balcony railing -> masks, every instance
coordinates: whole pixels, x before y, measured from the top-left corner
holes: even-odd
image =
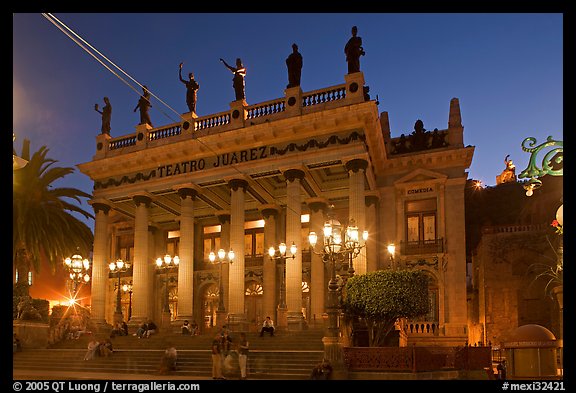
[[[444,245],[443,238],[429,240],[400,242],[401,254],[404,255],[432,254],[443,253],[444,251]]]
[[[231,104],[230,110],[204,116],[184,118],[179,122],[147,129],[141,125],[137,127],[136,132],[121,136],[112,138],[108,135],[100,135],[97,139],[97,158],[102,158],[110,155],[114,156],[157,146],[174,141],[180,141],[192,138],[197,138],[225,132],[244,127],[251,126],[282,119],[358,103],[368,100],[361,92],[362,88],[352,93],[347,90],[347,84],[342,84],[307,92],[301,92],[295,95],[291,92],[283,97],[251,105],[244,104],[240,109],[235,102]],[[354,84],[354,78],[348,82]]]

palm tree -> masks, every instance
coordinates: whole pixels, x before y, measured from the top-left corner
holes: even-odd
[[[75,171],[72,167],[53,167],[57,161],[47,157],[48,148],[44,145],[30,157],[30,140],[24,139],[21,157],[29,162],[25,166],[13,171],[13,263],[18,273],[18,284],[26,281],[29,272],[34,268],[34,272],[40,272],[40,258],[47,258],[54,273],[57,263],[76,252],[86,255],[93,249],[93,234],[90,227],[70,213],[77,213],[87,218],[94,218],[94,216],[80,207],[66,200],[67,198],[80,202],[81,198],[91,198],[91,195],[75,188],[53,188],[52,183]]]

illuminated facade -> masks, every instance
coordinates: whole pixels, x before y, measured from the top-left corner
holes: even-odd
[[[195,113],[184,113],[180,122],[160,127],[137,125],[135,133],[113,138],[107,134],[97,135],[95,157],[78,168],[94,181],[92,205],[95,212],[91,319],[97,324],[112,323],[115,308],[117,275],[109,275],[108,263],[119,258],[132,262],[132,268],[121,279],[132,284],[130,325],[148,318],[176,328],[185,320],[195,320],[206,328],[227,323],[233,330],[256,330],[267,315],[275,319],[279,327],[294,330],[321,324],[328,290],[328,270],[319,256],[310,252],[307,235],[312,229],[321,235],[324,221],[332,216],[344,223],[354,218],[360,232],[369,230],[366,246],[354,261],[355,275],[399,265],[425,270],[431,278],[431,309],[427,316],[418,321],[404,321],[399,327],[401,344],[463,345],[467,338],[466,272],[464,188],[475,147],[465,147],[458,98],[450,100],[447,128],[428,132],[418,120],[413,133],[391,138],[387,112],[378,113],[378,102],[369,98],[362,71],[345,75],[343,84],[308,92],[296,87],[286,89],[282,98],[252,105],[243,100],[233,101],[227,111],[198,118]],[[283,264],[268,257],[267,249],[282,242],[297,245],[298,253],[285,262],[286,313],[278,313]],[[165,254],[178,255],[181,263],[166,275],[155,270],[154,261]],[[208,260],[210,251],[234,249],[234,263],[224,263],[222,269]],[[220,278],[223,283],[225,313],[217,315]],[[163,312],[167,284],[171,314]],[[396,243],[396,254],[392,259],[385,246]],[[126,319],[128,293],[122,299]]]

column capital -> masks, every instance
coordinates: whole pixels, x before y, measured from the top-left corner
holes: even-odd
[[[132,198],[137,207],[141,205],[139,204],[143,204],[147,207],[149,207],[151,202],[151,198],[145,195],[134,195]]]
[[[184,187],[177,190],[179,197],[184,200],[188,197],[189,197],[193,200],[195,200],[198,194],[197,190],[193,188]]]
[[[111,208],[111,206],[105,203],[97,202],[91,204],[94,211],[96,214],[101,211],[105,213],[106,214],[108,214]]]
[[[270,218],[272,216],[276,217],[279,213],[281,208],[277,205],[273,204],[265,204],[267,205],[262,205],[259,209],[259,210],[262,215],[266,220]]]
[[[230,187],[232,190],[237,191],[240,187],[242,188],[245,193],[248,187],[248,183],[246,180],[242,179],[232,179],[228,181],[229,188]]]
[[[315,198],[310,198],[306,200],[306,203],[311,210],[315,213],[327,210],[329,202],[328,200],[324,198],[317,197]]]
[[[375,195],[366,195],[365,198],[365,203],[366,207],[369,207],[373,205],[377,205],[378,201],[379,201],[379,197]]]
[[[285,171],[284,171],[283,175],[284,175],[287,181],[292,182],[296,179],[300,179],[301,180],[303,179],[305,175],[304,171],[303,171],[299,169],[289,169]]]
[[[229,211],[225,210],[221,210],[216,212],[216,215],[221,225],[223,225],[230,222],[230,219],[231,215]]]
[[[352,171],[355,173],[359,171],[360,170],[366,170],[368,164],[367,160],[358,158],[354,159],[352,159],[346,162],[345,166],[348,171]]]

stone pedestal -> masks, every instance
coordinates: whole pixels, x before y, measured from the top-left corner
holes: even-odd
[[[169,332],[171,327],[171,313],[169,312],[163,311],[161,317],[161,330],[164,332]]]
[[[287,307],[282,307],[278,306],[277,310],[277,314],[276,327],[279,330],[288,330]]]
[[[20,338],[23,349],[44,349],[48,347],[49,331],[49,324],[33,321],[13,320],[13,332]]]

